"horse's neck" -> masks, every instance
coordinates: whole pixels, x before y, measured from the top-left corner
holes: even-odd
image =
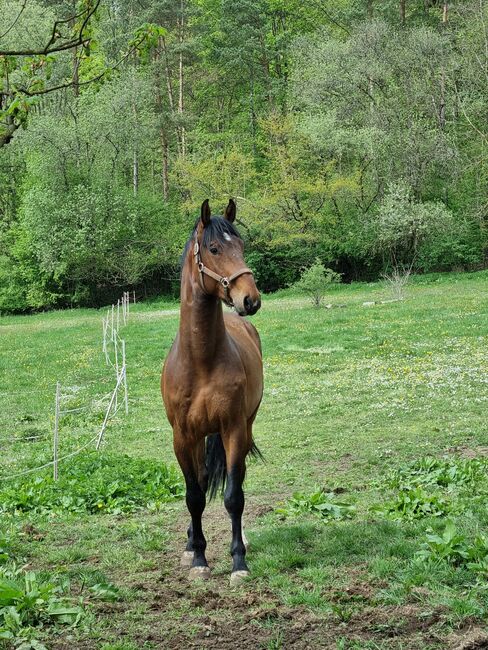
[[[226,335],[221,300],[204,294],[200,286],[192,281],[188,263],[183,270],[180,295],[181,301],[179,334],[180,344],[192,361],[204,362],[208,368],[215,358],[219,347],[223,344]]]

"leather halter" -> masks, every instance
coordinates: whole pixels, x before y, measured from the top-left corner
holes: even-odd
[[[212,278],[221,284],[225,292],[225,302],[231,306],[233,305],[229,292],[230,284],[239,277],[244,274],[248,274],[253,275],[252,271],[247,266],[240,269],[229,276],[222,276],[205,266],[201,259],[199,241],[195,241],[193,252],[194,258],[198,268],[201,287],[205,294],[209,295],[205,287],[204,278],[204,274]]]

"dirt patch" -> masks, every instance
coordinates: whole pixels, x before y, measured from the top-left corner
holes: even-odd
[[[475,628],[459,634],[453,634],[448,637],[448,648],[451,650],[481,650],[488,649],[488,634],[486,629]]]
[[[456,447],[451,447],[446,450],[449,453],[454,453],[465,459],[473,459],[485,457],[488,457],[488,447],[484,446],[479,446],[472,448],[464,446],[454,446]]]
[[[188,581],[188,569],[180,568],[179,561],[185,545],[188,516],[183,506],[175,518],[171,533],[171,542],[158,559],[158,569],[146,568],[127,575],[123,566],[111,579],[129,590],[130,596],[122,602],[94,604],[99,625],[93,639],[82,638],[78,641],[51,640],[49,647],[55,650],[68,650],[74,647],[84,650],[95,650],[108,642],[129,640],[138,647],[168,649],[258,650],[267,647],[278,647],[294,650],[319,649],[336,650],[338,639],[344,639],[347,644],[374,642],[393,650],[421,650],[427,646],[446,649],[445,638],[442,634],[442,610],[425,612],[419,604],[399,606],[382,606],[375,603],[375,596],[383,584],[371,581],[364,564],[348,569],[344,586],[323,590],[324,612],[310,612],[304,605],[291,606],[280,599],[279,594],[258,583],[247,583],[237,590],[229,587],[230,564],[229,556],[230,524],[221,502],[214,502],[206,509],[204,527],[208,544],[208,558],[212,571],[212,578],[205,583]],[[256,519],[270,511],[270,507],[257,499],[250,499],[246,508],[246,525],[252,525]],[[467,650],[485,646],[453,646],[457,650]]]

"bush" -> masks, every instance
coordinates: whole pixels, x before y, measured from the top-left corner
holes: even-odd
[[[325,293],[328,284],[340,282],[341,275],[330,269],[324,267],[319,258],[316,258],[314,264],[309,268],[304,270],[300,279],[293,285],[296,289],[309,295],[315,307],[319,308]]]
[[[449,270],[458,265],[466,264],[471,265],[480,261],[482,256],[480,243],[475,242],[476,237],[468,223],[464,219],[450,211],[445,204],[439,201],[418,202],[414,200],[411,188],[403,182],[399,182],[390,184],[376,214],[370,224],[371,252],[382,254],[387,264],[396,267],[400,265],[413,266],[425,272],[436,269]]]

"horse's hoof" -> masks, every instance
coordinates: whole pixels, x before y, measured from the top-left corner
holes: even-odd
[[[189,580],[208,580],[211,576],[211,569],[207,566],[197,566],[191,568],[188,576]]]
[[[230,581],[230,585],[232,586],[236,586],[240,584],[247,578],[250,576],[250,572],[245,570],[239,570],[231,573]]]
[[[194,552],[192,551],[184,551],[181,557],[180,561],[180,565],[181,567],[185,567],[187,568],[192,566],[194,556]]]

